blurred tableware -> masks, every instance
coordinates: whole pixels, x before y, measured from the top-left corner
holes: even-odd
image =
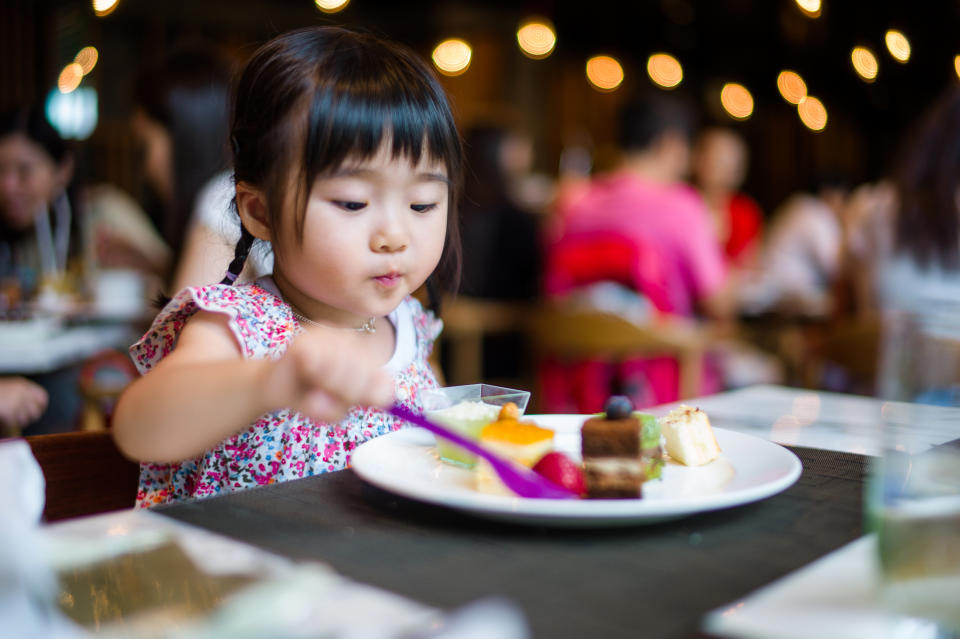
[[[16,309],[21,305],[23,296],[22,285],[18,277],[10,276],[0,277],[0,311],[5,313]]]
[[[960,632],[960,438],[960,305],[933,305],[921,314],[900,312],[885,318],[879,386],[882,398],[888,400],[881,409],[880,454],[872,463],[867,500],[867,523],[878,532],[881,598],[892,610],[937,622],[948,632]],[[927,430],[945,428],[954,430],[954,441],[932,447],[925,442]]]
[[[544,499],[574,499],[578,496],[527,468],[487,450],[469,438],[454,430],[433,422],[421,415],[415,413],[399,404],[395,404],[388,410],[394,415],[421,427],[442,438],[457,444],[468,452],[487,461],[503,482],[510,490],[522,497]]]
[[[130,318],[137,317],[143,313],[147,305],[144,277],[140,272],[128,269],[105,269],[98,272],[93,283],[93,301],[96,312],[101,315],[122,318]]]
[[[445,387],[425,390],[422,395],[425,416],[476,441],[483,427],[496,419],[502,406],[509,402],[516,404],[522,416],[529,400],[530,392],[485,384],[466,385]],[[445,439],[437,438],[437,451],[443,461],[471,469],[476,463],[476,456]]]
[[[0,345],[11,346],[35,345],[48,339],[59,332],[62,327],[62,319],[53,315],[38,314],[20,319],[10,319],[0,321]]]

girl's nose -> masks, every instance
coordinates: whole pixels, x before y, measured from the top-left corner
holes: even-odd
[[[402,251],[406,249],[408,243],[406,230],[396,216],[387,214],[371,236],[371,248],[374,252],[387,253],[392,253]]]

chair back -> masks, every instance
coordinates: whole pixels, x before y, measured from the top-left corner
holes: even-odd
[[[68,518],[133,507],[135,503],[138,488],[140,465],[124,457],[117,448],[109,431],[94,431],[50,434],[25,437],[44,474],[46,485],[46,499],[43,518],[48,522]]]
[[[603,281],[615,282],[634,290],[646,297],[657,311],[666,312],[672,311],[660,254],[654,244],[638,237],[629,238],[613,231],[576,231],[567,233],[547,243],[545,250],[544,291],[548,298],[556,299],[580,287]]]
[[[547,304],[535,314],[532,333],[539,357],[566,360],[601,358],[616,361],[637,357],[671,356],[677,359],[679,366],[679,391],[681,399],[698,395],[702,374],[702,362],[707,340],[702,330],[694,323],[681,318],[667,316],[644,324],[638,324],[617,315],[587,309],[569,308],[556,304]]]
[[[444,301],[442,316],[444,328],[441,338],[443,347],[450,349],[450,369],[447,373],[446,383],[450,385],[470,384],[485,381],[483,375],[483,341],[486,336],[514,333],[526,334],[533,304],[519,301],[485,300],[461,295]]]

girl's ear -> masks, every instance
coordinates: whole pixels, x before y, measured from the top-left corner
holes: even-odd
[[[236,200],[238,213],[244,227],[255,237],[267,241],[271,240],[269,217],[267,212],[266,197],[262,191],[244,182],[237,182],[236,187]]]

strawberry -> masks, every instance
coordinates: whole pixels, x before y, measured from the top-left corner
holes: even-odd
[[[552,451],[544,455],[533,468],[535,472],[553,482],[582,497],[586,494],[586,487],[582,468],[561,452]]]

